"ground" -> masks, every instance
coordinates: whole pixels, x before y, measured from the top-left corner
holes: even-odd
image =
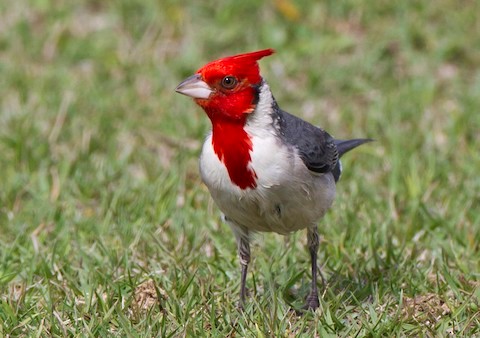
[[[191,2],[140,0],[102,1],[21,0],[0,2],[0,336],[55,336],[226,337],[480,336],[480,177],[480,37],[480,2],[451,0],[382,2],[277,0],[263,3],[257,1]],[[234,239],[198,176],[197,158],[210,121],[190,99],[174,93],[174,87],[206,62],[227,55],[272,47],[278,53],[261,61],[261,68],[282,108],[324,128],[338,138],[369,137],[377,140],[346,155],[336,203],[321,224],[320,266],[325,280],[319,310],[299,317],[295,312],[308,292],[310,276],[305,232],[285,237],[270,234],[258,235],[252,248],[253,260],[247,280],[250,296],[244,313],[237,310],[240,273]]]

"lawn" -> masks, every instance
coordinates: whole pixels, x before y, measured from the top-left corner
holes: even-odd
[[[203,2],[136,0],[102,1],[21,0],[0,2],[0,336],[13,337],[117,336],[122,337],[281,337],[480,336],[480,26],[478,1],[296,1],[292,0]],[[287,237],[261,233],[255,238],[247,283],[250,294],[244,313],[237,310],[240,273],[235,242],[199,177],[197,159],[210,122],[201,109],[186,97],[174,93],[176,85],[208,61],[228,55],[272,47],[277,53],[261,61],[261,70],[282,108],[322,127],[338,138],[370,137],[377,140],[344,156],[344,171],[333,208],[321,222],[320,268],[325,279],[319,310],[298,317],[292,309],[300,307],[309,289],[310,271],[304,231]]]

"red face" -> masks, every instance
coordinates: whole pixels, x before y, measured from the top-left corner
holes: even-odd
[[[193,97],[197,103],[204,109],[212,121],[219,119],[244,119],[246,114],[250,113],[253,110],[256,97],[256,87],[262,82],[257,61],[263,57],[270,55],[274,52],[271,48],[260,51],[232,56],[221,59],[211,62],[199,69],[195,75],[183,82],[177,87],[177,91],[183,94]],[[191,90],[194,86],[198,90]]]

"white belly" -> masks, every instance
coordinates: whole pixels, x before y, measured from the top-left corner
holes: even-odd
[[[231,182],[226,168],[214,152],[210,134],[203,147],[200,159],[200,173],[214,200],[227,219],[238,226],[252,231],[271,232],[285,234],[315,225],[332,204],[335,194],[335,183],[332,174],[316,174],[308,170],[294,149],[282,144],[273,136],[265,137],[252,136],[251,165],[257,176],[257,188],[242,190]]]

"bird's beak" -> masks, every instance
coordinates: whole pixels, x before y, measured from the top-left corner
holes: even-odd
[[[189,96],[196,99],[208,99],[213,90],[207,83],[202,80],[200,74],[196,74],[189,77],[182,82],[176,87],[175,91],[178,93]]]

